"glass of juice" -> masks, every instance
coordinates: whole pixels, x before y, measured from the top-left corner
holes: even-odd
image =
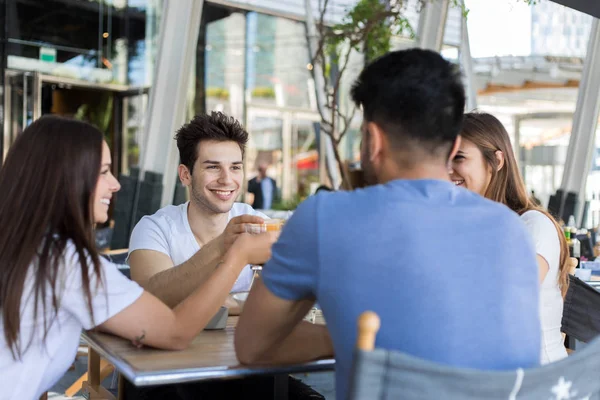
[[[257,234],[269,232],[280,232],[283,226],[285,221],[281,219],[268,219],[270,220],[265,220],[265,222],[261,224],[246,224],[245,227],[247,233],[253,234]],[[251,265],[252,271],[262,271],[262,265]]]
[[[280,219],[268,219],[270,220],[265,220],[265,222],[261,224],[245,224],[246,232],[253,234],[257,234],[269,232],[279,232],[284,224],[284,220]]]

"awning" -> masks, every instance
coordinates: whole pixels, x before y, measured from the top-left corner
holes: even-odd
[[[593,16],[600,19],[600,1],[594,0],[552,0],[552,1],[577,10],[582,12]]]
[[[296,166],[298,170],[305,170],[310,169],[308,170],[318,169],[319,167],[318,152],[315,150],[310,150],[310,151],[298,154],[297,157]]]

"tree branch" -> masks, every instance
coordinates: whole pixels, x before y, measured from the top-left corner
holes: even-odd
[[[334,87],[333,92],[334,90],[334,100],[337,105],[338,101],[337,96],[338,93],[340,84],[343,76],[349,64],[350,56],[353,48],[350,44],[350,46],[348,46],[348,50],[346,51],[342,68],[338,71],[337,78]]]
[[[318,26],[317,26],[319,33],[319,39],[316,51],[314,56],[311,60],[311,64],[316,64],[318,55],[322,53],[325,43],[327,35],[326,34],[327,27],[325,25],[325,15],[329,1],[330,0],[324,0],[323,7],[319,10],[320,16],[319,14]]]
[[[344,122],[344,126],[343,130],[340,131],[339,137],[340,141],[341,141],[348,131],[348,130],[355,115],[357,108],[356,106],[353,106],[350,115],[344,116],[340,114]]]
[[[319,1],[319,21],[318,25],[319,39],[318,43],[313,55],[311,55],[311,64],[316,65],[320,65],[322,69],[323,85],[322,89],[325,93],[325,97],[323,100],[326,104],[321,104],[317,107],[321,120],[321,125],[332,125],[325,117],[324,110],[327,106],[327,94],[328,80],[327,75],[325,72],[325,62],[324,45],[326,37],[325,29],[326,29],[324,21],[326,11],[328,6],[329,0],[324,0],[323,7],[321,7],[321,2]],[[316,91],[320,90],[315,86]],[[313,21],[307,21],[307,23],[311,23]],[[316,103],[320,103],[319,98]],[[308,41],[312,41],[310,37]]]
[[[311,61],[315,65],[319,65],[322,69],[319,74],[323,79],[320,86],[325,96],[319,108],[321,120],[321,131],[330,139],[333,146],[333,154],[338,165],[342,180],[342,188],[351,189],[348,169],[342,158],[339,147],[341,141],[349,131],[357,110],[355,105],[342,108],[339,100],[342,82],[349,69],[350,59],[353,49],[363,48],[368,45],[368,57],[376,57],[389,49],[389,41],[392,34],[402,32],[409,25],[403,15],[404,0],[392,0],[386,5],[377,0],[359,0],[352,10],[348,11],[343,21],[330,27],[326,26],[325,17],[329,4],[329,0],[319,0],[318,44]],[[334,77],[328,68],[329,64],[335,64],[338,69]],[[327,174],[332,179],[331,172],[328,167]],[[417,0],[421,3],[431,0]]]

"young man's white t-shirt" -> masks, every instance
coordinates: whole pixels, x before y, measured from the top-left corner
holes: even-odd
[[[540,316],[542,328],[542,340],[541,363],[545,364],[565,358],[567,354],[561,332],[561,325],[563,310],[563,300],[558,283],[560,256],[560,243],[556,227],[548,217],[539,211],[528,211],[521,216],[533,239],[536,249],[536,253],[541,256],[547,261],[549,268],[548,272],[540,288]]]
[[[191,258],[201,248],[196,239],[190,227],[187,212],[189,202],[176,206],[170,205],[161,209],[151,216],[144,216],[137,224],[132,232],[129,247],[129,254],[136,250],[152,250],[160,252],[170,257],[176,267]],[[245,266],[231,290],[231,293],[248,291],[252,281],[253,273],[249,266]],[[234,203],[229,213],[228,221],[237,216],[248,214],[257,216],[268,220],[267,216],[253,209],[250,205],[243,203]]]
[[[68,244],[65,253],[64,262],[60,268],[56,287],[60,306],[52,324],[52,306],[50,286],[48,284],[46,297],[47,311],[43,313],[40,302],[37,318],[33,320],[34,310],[34,265],[29,268],[22,297],[19,339],[22,353],[21,359],[15,360],[6,344],[2,319],[0,319],[0,381],[0,400],[27,399],[37,399],[63,376],[75,359],[82,329],[90,329],[101,324],[133,303],[142,295],[143,289],[137,284],[124,276],[115,265],[101,258],[103,282],[100,287],[96,288],[97,278],[90,267],[90,287],[92,295],[93,322],[89,312],[86,298],[84,294],[79,263],[73,244]],[[43,341],[45,320],[49,327],[47,339]]]

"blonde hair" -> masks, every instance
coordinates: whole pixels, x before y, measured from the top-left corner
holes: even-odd
[[[465,117],[461,134],[462,138],[475,144],[483,155],[484,159],[491,169],[492,173],[490,183],[485,193],[485,197],[494,201],[502,203],[520,215],[528,211],[538,211],[547,216],[555,225],[560,244],[560,255],[558,284],[564,298],[569,282],[568,273],[569,249],[561,228],[555,219],[545,210],[534,203],[528,194],[516,161],[508,133],[500,121],[491,114],[473,112],[465,114]],[[501,151],[504,156],[504,165],[499,169],[499,162],[496,156],[496,151]]]

